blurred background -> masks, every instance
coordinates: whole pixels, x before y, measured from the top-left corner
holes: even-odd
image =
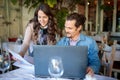
[[[47,3],[51,7],[56,18],[57,24],[62,33],[63,29],[65,16],[69,13],[74,12],[78,12],[79,14],[83,14],[85,15],[87,19],[82,31],[89,35],[93,35],[97,34],[106,33],[110,32],[113,37],[111,38],[117,38],[119,41],[120,29],[120,0],[0,0],[0,38],[3,40],[9,39],[9,41],[12,40],[14,41],[17,38],[24,35],[25,28],[28,22],[33,16],[35,8],[41,3],[43,2]]]

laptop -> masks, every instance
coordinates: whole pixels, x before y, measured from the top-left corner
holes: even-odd
[[[48,70],[49,59],[54,56],[57,56],[62,58],[62,59],[63,64],[64,72],[62,76],[62,78],[81,78],[81,79],[85,78],[87,65],[88,63],[88,48],[85,46],[61,46],[53,45],[55,46],[51,45],[34,45],[33,48],[34,65],[35,67],[35,76],[38,77],[50,77]]]

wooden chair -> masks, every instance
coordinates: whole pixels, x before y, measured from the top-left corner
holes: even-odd
[[[105,55],[107,54],[105,52],[102,59],[104,67],[104,75],[106,75],[110,77],[112,76],[112,71],[114,73],[114,77],[117,78],[117,73],[120,73],[120,69],[117,69],[113,67],[114,61],[116,50],[116,46],[114,46],[118,43],[117,42],[115,39],[112,46],[112,49],[111,54],[109,58]]]
[[[112,50],[110,58],[108,61],[109,62],[109,66],[108,69],[109,67],[108,76],[110,76],[111,78],[113,67],[114,61],[116,50],[116,46],[115,46],[117,43],[117,41],[115,40],[112,47]]]
[[[118,67],[113,67],[117,65],[114,65],[116,61],[113,59],[115,59],[116,47],[115,45],[117,44],[117,40],[115,40],[114,43],[114,49],[111,55],[111,59],[112,63],[110,66],[109,76],[111,77],[112,75],[112,71],[114,73],[114,77],[117,78],[117,76],[118,78],[117,73],[120,73],[120,66]],[[119,65],[120,65],[120,64],[116,64]]]

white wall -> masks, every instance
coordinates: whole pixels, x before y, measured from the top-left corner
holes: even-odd
[[[30,19],[34,17],[34,13],[35,9],[31,9],[29,13],[28,10],[30,9],[23,7],[22,8],[22,25],[23,29],[22,27],[23,31],[23,35],[22,33],[23,36],[25,31],[26,26]]]

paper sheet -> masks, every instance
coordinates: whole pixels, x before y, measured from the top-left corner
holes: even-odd
[[[34,73],[34,65],[30,66],[32,65],[28,65],[24,64],[20,61],[16,61],[13,65],[18,67],[21,68],[26,69],[24,70],[29,70]]]
[[[27,65],[34,65],[32,64],[27,61],[17,53],[16,53],[13,51],[9,49],[7,50],[17,59],[23,63]]]
[[[97,80],[95,77],[87,74],[86,75],[84,80]]]

